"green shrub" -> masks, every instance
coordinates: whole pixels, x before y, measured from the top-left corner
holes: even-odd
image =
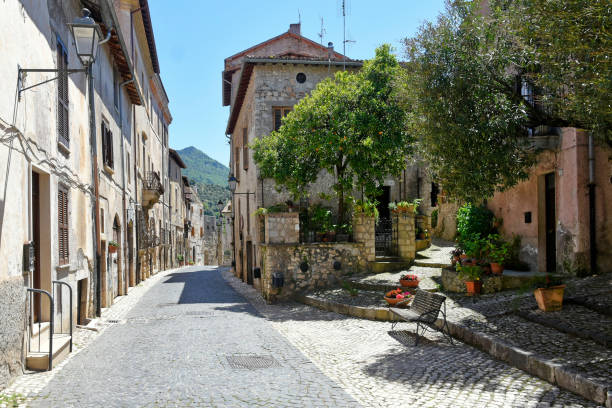
[[[466,281],[479,281],[482,275],[482,270],[480,266],[474,265],[460,265],[458,264],[456,268],[457,270],[459,279]]]
[[[467,239],[472,239],[477,233],[481,237],[486,237],[491,231],[493,215],[492,212],[483,206],[478,206],[468,203],[461,206],[457,212],[457,240],[461,243]]]
[[[436,228],[438,223],[438,214],[439,212],[437,208],[433,210],[431,214],[431,224],[432,228]]]

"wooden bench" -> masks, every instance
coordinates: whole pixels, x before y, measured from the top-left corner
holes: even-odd
[[[448,338],[452,346],[453,342],[446,320],[445,296],[418,289],[417,290],[411,305],[408,309],[402,309],[395,307],[390,307],[389,310],[401,320],[392,323],[392,331],[395,325],[401,321],[417,323],[415,347],[417,345],[421,336],[423,336],[429,327],[440,330],[443,335]],[[435,324],[441,313],[443,320],[443,326],[439,329]]]

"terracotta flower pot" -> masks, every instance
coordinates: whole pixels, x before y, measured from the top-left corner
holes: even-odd
[[[402,287],[411,287],[413,288],[418,287],[420,281],[418,280],[404,280],[400,279],[400,281],[399,281]]]
[[[504,269],[503,265],[502,265],[498,263],[490,263],[490,268],[492,273],[496,275],[502,275]]]
[[[481,293],[482,285],[482,281],[478,280],[476,281],[467,281],[465,282],[468,296],[473,296]]]
[[[108,252],[111,253],[115,253],[117,251],[118,247],[113,245],[109,245],[108,248]]]
[[[403,299],[390,298],[385,296],[384,298],[390,306],[391,305],[395,305],[400,302],[406,300],[402,298]]]
[[[534,295],[538,305],[539,309],[543,311],[557,311],[562,309],[564,290],[566,285],[559,285],[548,288],[538,288],[534,290]]]

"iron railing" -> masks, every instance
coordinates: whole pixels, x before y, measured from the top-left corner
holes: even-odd
[[[150,171],[145,173],[143,180],[143,189],[158,192],[160,195],[164,193],[164,188],[161,182],[159,174],[156,172]]]
[[[27,347],[28,353],[33,352],[42,353],[41,342],[41,338],[42,318],[42,295],[48,296],[49,301],[49,339],[48,362],[48,370],[51,371],[53,366],[52,364],[53,358],[53,341],[54,319],[54,300],[52,295],[47,291],[41,289],[27,288],[29,311],[28,327],[27,332],[28,336]],[[38,324],[38,346],[37,350],[32,351],[32,339],[33,329],[35,324]],[[37,303],[37,310],[38,322],[34,322],[33,312],[35,303]],[[39,295],[38,302],[35,302],[35,296]]]
[[[59,332],[56,334],[68,334],[70,337],[70,352],[72,352],[73,344],[72,335],[73,337],[73,296],[72,287],[68,283],[56,280],[52,281],[54,292],[54,296],[58,289],[59,291],[59,296],[55,298],[59,299],[63,298],[62,293],[62,287],[64,286],[68,288],[69,296],[69,322],[68,333],[64,332],[64,329],[63,325],[64,321],[63,316],[63,305],[60,305],[59,309],[60,319]]]
[[[397,215],[393,215],[389,218],[380,218],[376,224],[375,229],[375,252],[377,256],[394,256],[398,254],[398,227],[397,229],[398,222]]]

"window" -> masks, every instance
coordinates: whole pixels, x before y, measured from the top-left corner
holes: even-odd
[[[69,108],[68,85],[68,75],[66,70],[68,69],[68,59],[66,49],[58,37],[57,46],[57,62],[58,74],[57,113],[57,118],[58,140],[64,147],[69,147]]]
[[[127,159],[126,157],[127,165],[126,170],[127,172],[128,184],[131,184],[131,178],[130,161],[130,155],[131,154],[127,153]]]
[[[248,135],[247,128],[243,128],[243,167],[245,171],[248,170],[249,165],[248,146]]]
[[[240,147],[235,147],[235,155],[234,159],[235,171],[234,177],[237,179],[239,179],[240,159]]]
[[[200,237],[204,236],[203,235],[203,229],[204,228],[200,227]]]
[[[191,230],[191,236],[194,237],[195,235],[195,227],[192,227]]]
[[[100,208],[100,227],[101,233],[103,233],[105,232],[104,227],[104,209],[102,208]]]
[[[301,72],[296,75],[296,81],[299,83],[304,83],[306,80],[306,75],[303,73]]]
[[[58,186],[58,245],[59,251],[58,256],[60,266],[69,263],[69,242],[68,200],[68,190],[62,186]]]
[[[291,107],[274,107],[273,110],[273,130],[278,131],[282,124],[282,118],[286,116],[292,109]]]
[[[108,126],[104,120],[102,122],[102,130],[101,128],[102,136],[102,146],[103,164],[108,167],[112,169],[114,167],[113,148],[113,142],[112,133],[108,127]]]

